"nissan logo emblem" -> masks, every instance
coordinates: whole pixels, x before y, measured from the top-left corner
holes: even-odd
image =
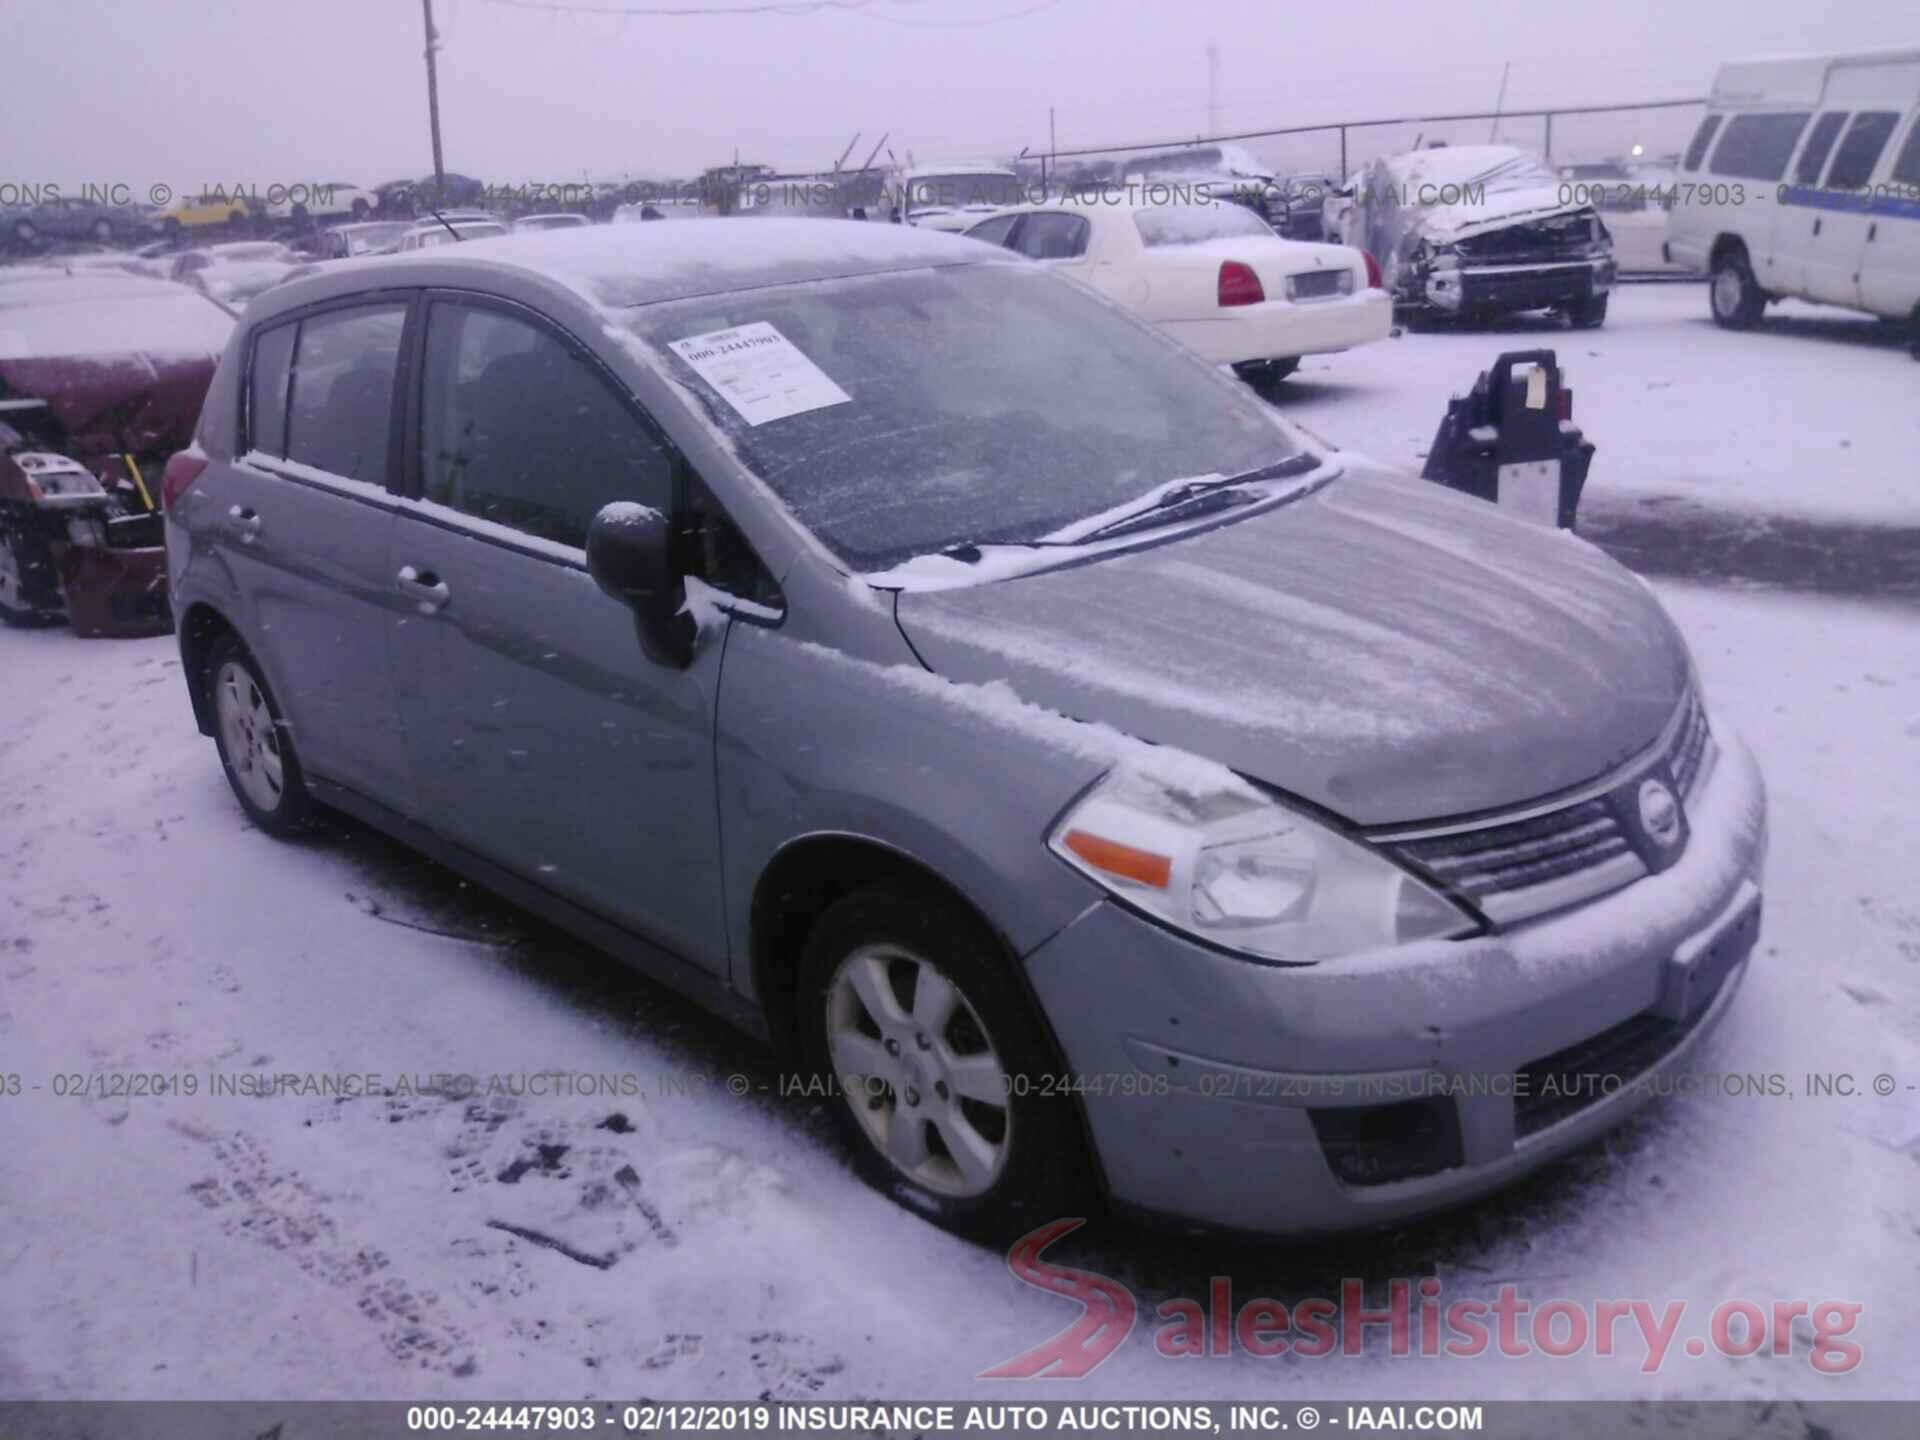
[[[1662,780],[1650,778],[1643,782],[1638,791],[1638,806],[1640,825],[1647,836],[1663,850],[1672,848],[1681,839],[1681,815],[1679,803],[1671,789]]]

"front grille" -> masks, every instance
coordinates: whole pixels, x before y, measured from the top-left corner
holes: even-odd
[[[1408,841],[1396,849],[1459,894],[1479,902],[1499,894],[1547,883],[1588,870],[1620,857],[1632,857],[1632,849],[1603,800],[1595,799],[1554,812],[1458,834]]]
[[[1690,692],[1686,704],[1686,711],[1678,734],[1669,752],[1669,767],[1677,790],[1683,799],[1691,797],[1697,783],[1701,777],[1710,737],[1706,714],[1697,697]]]
[[[1642,877],[1648,871],[1609,798],[1615,790],[1665,766],[1683,800],[1689,798],[1703,773],[1710,740],[1705,711],[1691,689],[1658,745],[1579,798],[1557,807],[1460,825],[1398,832],[1377,838],[1391,855],[1473,904],[1497,924],[1513,923],[1599,896]]]

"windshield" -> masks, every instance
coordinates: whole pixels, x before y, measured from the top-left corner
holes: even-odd
[[[1181,245],[1226,238],[1271,237],[1275,234],[1268,224],[1244,206],[1229,202],[1217,202],[1209,204],[1178,204],[1138,210],[1133,218],[1143,244],[1149,247]]]
[[[1026,543],[1139,498],[1174,479],[1249,474],[1298,453],[1288,434],[1248,392],[1095,297],[1036,268],[990,263],[798,284],[640,307],[630,322],[729,437],[739,458],[851,569],[866,573],[963,544]],[[727,371],[711,356],[721,345],[688,343],[747,326],[760,354]]]
[[[956,173],[922,175],[911,179],[908,188],[908,207],[910,211],[938,208],[999,208],[1024,202],[1027,197],[1021,181],[1012,173]]]

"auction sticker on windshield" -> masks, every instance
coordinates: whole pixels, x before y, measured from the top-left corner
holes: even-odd
[[[670,342],[670,348],[724,398],[749,425],[756,426],[791,415],[848,402],[851,398],[769,322],[757,322]]]

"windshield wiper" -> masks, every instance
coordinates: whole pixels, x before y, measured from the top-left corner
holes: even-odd
[[[934,553],[967,564],[977,564],[987,552],[1003,550],[1071,549],[1136,528],[1153,528],[1225,505],[1248,502],[1235,493],[1243,487],[1304,474],[1320,467],[1321,457],[1305,452],[1274,464],[1237,475],[1173,481],[1150,491],[1117,513],[1110,513],[1090,528],[1082,531],[1071,525],[1035,540],[967,541],[948,546]]]
[[[1307,473],[1321,464],[1318,457],[1304,452],[1277,463],[1235,476],[1175,482],[1148,493],[1132,506],[1092,527],[1058,543],[1082,544],[1134,528],[1165,524],[1195,511],[1213,508],[1216,502],[1198,503],[1207,497],[1225,498],[1240,487]]]

